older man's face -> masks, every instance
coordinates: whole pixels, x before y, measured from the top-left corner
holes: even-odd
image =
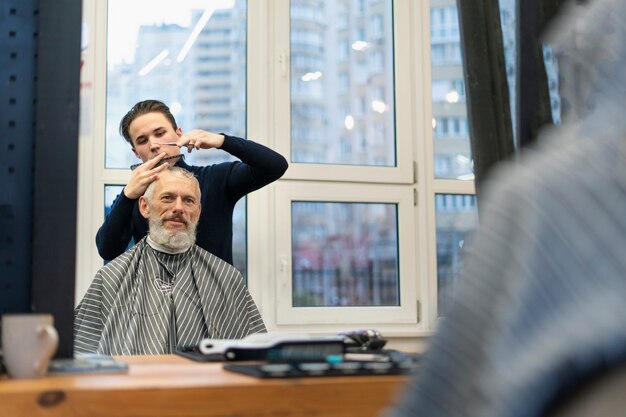
[[[189,247],[195,243],[195,232],[200,212],[200,198],[198,190],[195,184],[192,180],[175,176],[166,170],[159,174],[151,200],[140,205],[143,215],[148,218],[150,237],[156,242],[172,249],[181,249]]]

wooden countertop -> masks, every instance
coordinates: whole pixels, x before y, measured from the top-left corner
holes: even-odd
[[[221,363],[199,363],[174,355],[132,356],[116,358],[129,364],[129,372],[114,374],[77,374],[55,375],[33,380],[12,380],[5,376],[0,377],[0,417],[74,416],[97,417],[138,416],[173,416],[180,417],[193,416],[222,417],[267,416],[296,417],[317,416],[321,417],[378,416],[383,409],[391,404],[408,377],[395,375],[324,377],[277,379],[260,379],[223,370]]]

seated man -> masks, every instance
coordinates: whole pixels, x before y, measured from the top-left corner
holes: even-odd
[[[200,189],[197,179],[183,168],[173,167],[160,173],[139,201],[140,213],[149,221],[149,234],[130,249],[103,267],[97,274],[75,312],[75,352],[113,355],[166,354],[185,347],[197,345],[203,338],[234,339],[265,331],[265,327],[258,310],[245,285],[243,277],[233,266],[195,245],[196,227],[200,213]]]

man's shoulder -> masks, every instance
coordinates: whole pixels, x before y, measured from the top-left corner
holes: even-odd
[[[223,263],[232,267],[233,266],[224,261],[223,260],[212,253],[201,247],[196,244],[195,244],[189,249],[192,251],[192,255],[195,257],[199,257],[204,258],[212,262],[221,263]]]
[[[197,245],[193,245],[191,249],[192,256],[197,259],[201,260],[201,261],[214,269],[219,269],[225,272],[229,272],[233,273],[240,274],[239,270],[229,263],[223,260],[217,256],[206,250]]]

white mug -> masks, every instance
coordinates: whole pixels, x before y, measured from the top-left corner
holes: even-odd
[[[2,351],[6,370],[11,378],[37,378],[46,375],[49,361],[56,352],[58,345],[58,334],[53,325],[53,316],[49,314],[6,314],[2,316]]]

